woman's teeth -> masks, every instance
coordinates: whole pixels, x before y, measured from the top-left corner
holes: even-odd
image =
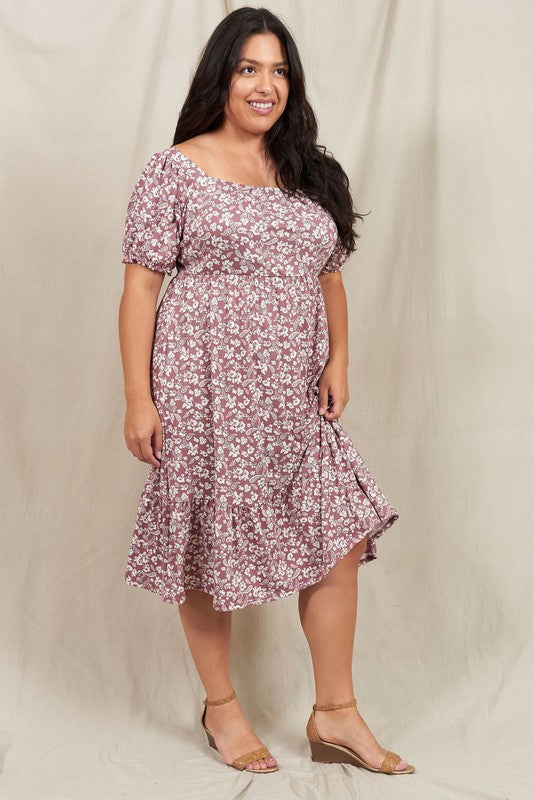
[[[267,109],[272,108],[273,104],[272,102],[268,103],[257,103],[250,101],[248,101],[251,106],[255,108],[263,109]]]

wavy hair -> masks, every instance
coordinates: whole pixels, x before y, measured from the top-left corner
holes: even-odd
[[[231,78],[237,66],[243,44],[250,35],[268,33],[276,35],[284,49],[289,66],[288,72],[289,92],[286,106],[278,121],[264,134],[265,152],[276,166],[276,184],[281,179],[289,195],[298,189],[329,212],[335,221],[341,241],[349,254],[357,249],[355,241],[360,236],[353,228],[356,218],[363,219],[365,215],[355,212],[348,177],[340,165],[324,146],[317,144],[318,124],[312,108],[306,96],[304,71],[294,39],[284,24],[266,8],[241,7],[227,15],[217,26],[201,51],[188,93],[180,112],[172,144],[176,145],[200,134],[215,130],[222,125]]]

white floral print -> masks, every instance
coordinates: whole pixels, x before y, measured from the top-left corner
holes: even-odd
[[[228,611],[279,599],[320,580],[367,533],[369,538],[360,565],[377,558],[376,541],[398,518],[398,511],[387,501],[341,423],[318,414],[318,380],[329,356],[328,325],[319,274],[344,269],[347,256],[331,214],[300,192],[292,196],[278,187],[250,186],[210,176],[178,149],[171,147],[151,155],[140,175],[128,203],[122,249],[123,263],[136,263],[168,275],[176,268],[157,311],[151,363],[151,391],[164,430],[161,467],[151,467],[140,500],[125,575],[126,583],[158,593],[166,603],[183,603],[186,589],[196,588],[211,594],[215,609]]]

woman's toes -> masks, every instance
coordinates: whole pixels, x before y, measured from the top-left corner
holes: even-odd
[[[246,765],[246,770],[252,770],[265,769],[271,767],[278,766],[276,761],[272,756],[267,758],[261,758],[250,763]]]
[[[401,771],[407,767],[407,762],[400,760],[397,765],[395,769],[397,770],[395,771]]]

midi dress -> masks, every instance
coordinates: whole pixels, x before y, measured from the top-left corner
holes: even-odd
[[[360,566],[377,558],[376,541],[398,518],[398,512],[385,497],[339,419],[328,420],[318,412],[318,380],[329,358],[328,322],[319,274],[343,270],[348,255],[331,214],[299,190],[291,196],[283,188],[247,185],[210,176],[180,150],[172,146],[152,154],[138,177],[127,206],[122,247],[122,263],[135,263],[172,276],[156,312],[150,370],[151,395],[162,425],[162,452],[159,466],[151,466],[140,499],[124,577],[127,584],[157,593],[166,603],[183,604],[187,589],[199,589],[211,595],[214,610],[230,611],[275,600],[320,581],[349,550],[368,534]]]

